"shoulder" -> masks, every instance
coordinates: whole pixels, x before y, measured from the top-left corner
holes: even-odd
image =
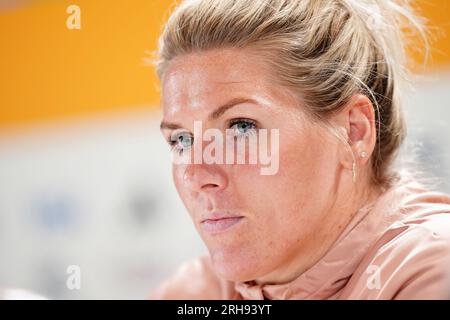
[[[383,235],[372,249],[368,260],[365,264],[365,277],[366,285],[376,277],[379,282],[378,288],[371,287],[372,291],[367,293],[372,297],[384,299],[450,299],[450,211],[448,212],[438,212],[414,215],[393,224]]]
[[[176,300],[219,299],[226,299],[231,298],[233,291],[233,287],[232,283],[221,279],[215,274],[208,255],[204,255],[183,263],[172,276],[167,279],[152,291],[149,297],[150,299],[165,300]]]
[[[381,238],[378,242],[379,246],[377,253],[382,256],[389,253],[391,257],[401,257],[404,264],[408,262],[420,262],[424,268],[431,264],[439,266],[439,262],[446,263],[450,261],[450,196],[444,193],[435,191],[429,191],[419,184],[408,184],[405,192],[399,204],[397,218],[394,223],[389,226]],[[445,271],[450,271],[450,264],[446,266]]]
[[[375,242],[370,241],[363,257],[360,261],[342,294],[342,298],[369,299],[446,299],[450,298],[450,196],[441,192],[429,190],[413,179],[406,179],[385,193],[373,213],[375,223],[366,232],[376,231]]]
[[[405,203],[401,210],[403,216],[388,229],[387,234],[391,233],[396,236],[390,241],[392,245],[387,245],[386,249],[390,248],[400,254],[403,252],[408,255],[408,259],[422,259],[423,264],[426,265],[428,260],[424,258],[434,256],[439,257],[439,261],[447,262],[450,258],[450,197],[446,194],[434,192],[426,192],[414,197],[413,201]],[[447,270],[450,271],[450,265],[447,265]]]

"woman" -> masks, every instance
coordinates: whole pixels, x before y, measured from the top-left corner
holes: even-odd
[[[171,16],[161,37],[158,71],[162,84],[162,101],[164,112],[161,130],[174,151],[173,179],[180,196],[209,251],[208,255],[186,263],[177,273],[154,291],[151,297],[157,299],[385,299],[450,298],[450,196],[427,190],[408,173],[392,166],[395,156],[405,136],[405,129],[399,96],[404,65],[404,31],[413,26],[421,28],[407,4],[393,1],[307,0],[199,0],[183,2]],[[270,174],[261,174],[268,163],[248,161],[253,152],[245,154],[232,143],[262,139],[262,129],[276,134],[266,140],[273,160],[279,161]],[[236,154],[247,161],[212,161],[222,149],[204,153],[208,141],[220,140]],[[198,129],[199,125],[214,132],[206,137]]]

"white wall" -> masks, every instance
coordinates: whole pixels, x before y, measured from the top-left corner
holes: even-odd
[[[176,193],[171,180],[169,150],[160,135],[156,116],[150,113],[133,115],[120,119],[85,121],[60,128],[52,126],[31,130],[28,134],[0,141],[0,284],[31,289],[53,298],[142,298],[148,295],[150,288],[164,277],[170,274],[180,262],[205,250],[197,236],[195,230]],[[73,264],[81,266],[82,286],[80,291],[71,291],[66,288],[66,267]]]

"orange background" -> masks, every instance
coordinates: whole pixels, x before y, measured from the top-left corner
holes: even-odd
[[[157,38],[173,0],[81,0],[75,1],[55,0],[33,2],[5,10],[0,11],[0,127],[3,133],[9,128],[20,128],[33,123],[39,123],[76,117],[93,116],[100,114],[152,109],[158,105],[157,79],[152,68],[144,65],[144,59],[147,51],[155,50]],[[438,29],[433,43],[432,60],[429,66],[430,70],[448,69],[450,62],[450,41],[446,35],[450,33],[450,0],[423,0],[416,3],[431,25]],[[66,28],[66,8],[72,4],[77,4],[81,9],[81,30],[70,30]]]

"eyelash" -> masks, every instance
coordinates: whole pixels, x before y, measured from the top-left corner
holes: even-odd
[[[247,132],[242,134],[238,136],[235,137],[238,138],[244,138],[252,135],[256,133],[257,125],[256,121],[250,119],[244,118],[236,118],[238,119],[234,119],[230,120],[229,126],[230,130],[234,125],[241,123],[245,123],[251,126],[251,127]]]
[[[168,141],[171,151],[172,152],[176,152],[180,155],[182,154],[185,149],[178,147],[179,138],[183,136],[188,134],[187,132],[182,132],[180,133],[175,135],[172,139]],[[193,137],[189,134],[189,135],[193,142]]]
[[[233,136],[237,139],[246,138],[255,134],[258,126],[256,121],[246,118],[237,118],[229,120],[228,129],[233,129],[231,128],[237,124],[242,123],[244,123],[250,125],[251,127],[247,132],[239,135],[235,135]],[[178,147],[177,145],[179,141],[178,139],[186,134],[188,134],[192,140],[192,141],[189,147],[192,146],[194,140],[191,134],[187,132],[182,132],[178,134],[177,134],[170,140],[168,142],[171,148],[172,153],[174,151],[178,153],[180,155],[187,149]]]

